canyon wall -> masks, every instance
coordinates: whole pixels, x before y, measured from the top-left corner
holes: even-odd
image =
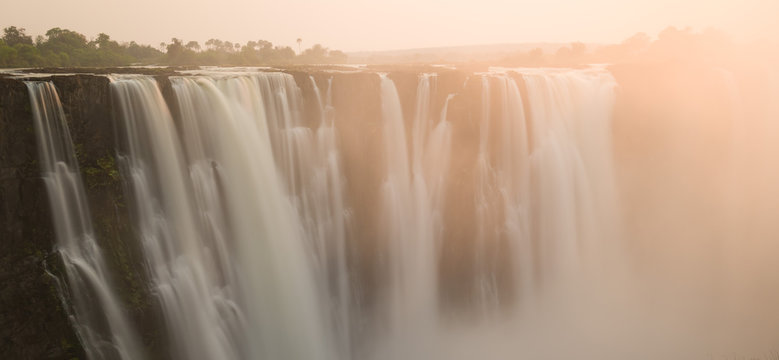
[[[0,300],[0,354],[4,358],[72,359],[86,356],[70,322],[66,303],[59,296],[68,292],[66,286],[55,279],[63,278],[46,191],[40,175],[29,96],[23,80],[52,81],[58,90],[64,108],[86,191],[98,243],[104,250],[124,308],[139,330],[146,354],[166,359],[168,348],[159,333],[163,317],[149,286],[133,223],[118,162],[117,109],[110,92],[108,77],[92,74],[61,74],[27,79],[0,75]],[[438,265],[441,276],[440,292],[451,308],[464,306],[472,285],[464,280],[476,276],[473,268],[464,266],[476,250],[474,240],[478,231],[473,222],[457,220],[476,218],[474,198],[467,189],[475,188],[480,122],[497,120],[483,118],[483,86],[496,86],[479,80],[480,74],[465,70],[402,68],[388,67],[362,71],[318,69],[286,69],[303,93],[303,119],[315,119],[318,111],[311,76],[320,90],[330,88],[340,150],[352,225],[348,258],[357,271],[351,275],[363,287],[361,305],[369,308],[381,302],[382,293],[371,289],[381,282],[381,267],[386,264],[385,244],[376,238],[382,226],[378,213],[382,181],[386,174],[379,161],[383,155],[381,79],[375,72],[384,73],[395,83],[409,139],[412,132],[420,73],[433,71],[438,74],[430,103],[432,113],[439,114],[446,105],[452,129],[450,177],[443,217],[450,220],[443,234],[447,242]],[[657,215],[667,208],[666,196],[669,191],[690,198],[678,200],[686,205],[722,208],[721,204],[707,205],[706,201],[716,201],[706,196],[724,187],[725,176],[719,164],[729,143],[727,134],[732,106],[726,85],[718,79],[719,72],[672,66],[620,65],[610,69],[619,84],[613,122],[615,157],[619,182],[628,224],[627,246],[640,256],[657,257],[650,264],[669,259],[673,254],[651,245],[661,229],[676,219]],[[122,71],[154,75],[178,126],[181,119],[169,76],[178,75],[170,71],[135,69]],[[498,242],[494,260],[498,283],[512,283],[506,245]],[[521,75],[508,73],[517,82],[528,120],[528,91]],[[690,259],[704,244],[687,243],[680,261]],[[710,227],[707,234],[695,234],[695,240],[723,234]],[[708,214],[704,220],[720,220],[728,214]],[[663,202],[645,190],[663,192]],[[500,108],[502,100],[493,96],[491,106]],[[704,125],[687,121],[692,118],[708,122]],[[508,299],[515,295],[503,292],[498,296]],[[687,173],[696,175],[696,180],[682,177]],[[688,102],[691,91],[698,95]],[[712,265],[704,260],[699,267]],[[662,174],[678,174],[670,178]]]

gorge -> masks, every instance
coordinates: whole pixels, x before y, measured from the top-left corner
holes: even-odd
[[[707,359],[775,351],[779,315],[776,258],[778,229],[773,218],[779,194],[779,164],[771,154],[777,150],[779,81],[775,68],[731,69],[684,64],[631,64],[572,68],[522,68],[421,66],[230,68],[126,68],[85,70],[74,73],[10,72],[0,75],[0,214],[3,341],[0,350],[7,358],[92,359],[563,359]]]

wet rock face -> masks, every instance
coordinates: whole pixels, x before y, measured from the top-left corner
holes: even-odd
[[[60,358],[81,357],[83,352],[60,303],[53,278],[44,274],[44,260],[53,274],[62,275],[58,254],[52,251],[56,242],[46,193],[37,162],[37,150],[28,94],[23,81],[0,78],[0,213],[0,279],[4,282],[0,292],[0,324],[8,324],[1,331],[0,358]],[[131,224],[132,211],[122,183],[121,157],[116,154],[118,137],[109,80],[102,75],[55,75],[41,80],[51,80],[57,88],[67,119],[86,192],[97,240],[103,250],[117,292],[150,355],[164,358],[167,354],[162,319],[146,278],[140,246]],[[312,79],[323,97],[331,83],[331,97],[344,177],[349,180],[344,190],[354,228],[348,237],[349,267],[355,269],[352,280],[361,288],[360,306],[371,307],[382,301],[377,284],[384,283],[383,260],[385,244],[376,238],[381,228],[381,187],[386,176],[380,77],[374,72],[332,72],[319,69],[289,69],[283,71],[293,76],[303,96],[303,117],[313,129],[318,125],[320,112]],[[469,221],[459,221],[475,217],[472,192],[475,176],[473,169],[479,144],[477,135],[481,118],[481,81],[469,71],[460,70],[390,68],[376,70],[386,73],[396,86],[404,117],[407,138],[411,139],[420,73],[437,72],[431,91],[430,114],[440,114],[451,93],[447,118],[452,127],[451,180],[445,191],[447,200],[443,215],[451,225],[444,234],[449,244],[440,258],[441,292],[448,298],[466,299],[471,287],[466,280],[474,276],[461,265],[472,257],[475,230]],[[175,96],[168,76],[177,74],[148,72],[155,77],[175,120],[181,122]]]
[[[23,80],[0,79],[0,240],[0,314],[0,359],[61,359],[84,358],[83,351],[59,297],[57,282],[47,271],[58,278],[65,280],[59,255],[55,250],[56,240],[46,190],[40,174],[37,145],[28,92]],[[158,324],[141,266],[140,251],[133,236],[116,156],[116,140],[108,79],[102,76],[76,75],[34,79],[52,81],[57,88],[66,116],[91,211],[95,234],[112,271],[111,275],[127,310],[143,335],[153,334]],[[157,347],[158,339],[151,335],[143,339],[150,349]]]
[[[40,175],[36,142],[28,93],[23,81],[0,77],[0,326],[0,359],[63,359],[85,357],[59,298],[54,278],[46,274],[46,269],[63,278],[58,254],[53,251],[56,242],[46,191]],[[57,88],[67,119],[93,219],[96,237],[105,254],[114,284],[150,355],[162,358],[167,356],[163,320],[147,284],[141,251],[132,228],[130,202],[126,197],[122,181],[121,160],[117,155],[117,133],[109,80],[103,76],[82,74],[78,75],[53,75],[48,78]],[[294,69],[285,71],[293,76],[303,95],[305,119],[318,122],[319,109],[310,77],[315,81],[322,96],[332,81],[331,97],[344,177],[348,180],[345,193],[355,228],[349,238],[349,267],[355,269],[352,282],[359,283],[362,293],[361,306],[369,307],[382,300],[376,285],[382,283],[382,244],[374,239],[381,226],[379,213],[381,185],[385,176],[384,157],[382,106],[380,78],[373,72],[330,72],[317,69]],[[448,244],[441,256],[439,267],[442,298],[466,300],[472,286],[467,279],[473,278],[472,269],[461,266],[473,257],[475,229],[472,222],[460,220],[474,218],[474,167],[479,145],[479,125],[482,120],[482,81],[470,71],[433,69],[438,75],[431,96],[431,112],[439,115],[451,93],[447,119],[451,123],[452,139],[450,174],[443,217],[449,225],[444,234]],[[377,69],[387,73],[397,87],[409,137],[414,120],[418,80],[421,69]],[[168,73],[150,72],[157,80],[174,118],[180,121]],[[625,92],[639,90],[647,80],[642,78],[632,82],[629,75],[643,72],[633,69],[613,69]],[[635,124],[628,126],[628,117],[618,107],[615,122],[618,136],[635,129]],[[650,107],[649,104],[627,102],[623,95],[622,104]],[[519,81],[520,93],[527,98],[524,82]]]
[[[53,250],[55,241],[45,186],[40,176],[35,135],[27,90],[23,82],[9,79],[0,79],[0,325],[0,359],[60,359],[83,358],[83,352],[59,299],[55,279],[46,273],[47,269],[53,273],[57,273],[59,257]]]
[[[121,175],[121,161],[117,153],[117,130],[113,115],[113,106],[109,80],[104,76],[79,75],[75,76],[56,76],[51,79],[57,88],[67,119],[86,194],[96,238],[108,263],[111,279],[129,316],[139,333],[150,354],[161,352],[155,330],[160,328],[161,317],[156,312],[156,303],[152,298],[143,267],[142,251],[133,231],[130,218],[131,210],[128,206]]]

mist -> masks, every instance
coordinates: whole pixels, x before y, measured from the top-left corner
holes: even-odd
[[[779,359],[779,104],[779,3],[772,1],[507,1],[285,2],[104,2],[50,3],[36,0],[4,4],[0,17],[0,233],[0,278],[9,280],[0,293],[0,358],[371,360],[568,359]]]

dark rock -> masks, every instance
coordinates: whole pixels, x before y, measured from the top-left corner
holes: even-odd
[[[46,191],[39,171],[36,142],[28,93],[24,82],[8,79],[0,79],[0,325],[0,359],[67,359],[84,357],[82,349],[59,299],[55,279],[47,274],[47,266],[57,275],[55,261],[59,256],[54,251],[55,240]]]

